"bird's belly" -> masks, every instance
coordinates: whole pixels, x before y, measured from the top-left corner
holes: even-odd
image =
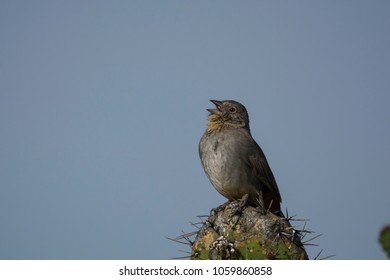
[[[211,150],[205,153],[204,167],[207,174],[212,184],[218,192],[227,198],[232,200],[241,198],[245,194],[251,192],[252,187],[248,183],[247,175],[245,172],[241,172],[242,168],[240,168],[243,163],[238,160],[238,158],[228,154],[226,150],[223,151],[218,149],[214,149],[216,150]]]

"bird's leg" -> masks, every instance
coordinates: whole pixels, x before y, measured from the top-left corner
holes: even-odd
[[[231,215],[233,216],[236,215],[241,215],[243,211],[248,204],[249,199],[249,195],[248,194],[244,194],[242,198],[238,200],[235,201],[229,205],[228,206],[232,211]]]
[[[247,205],[249,196],[248,194],[244,194],[240,200],[239,204],[239,208],[243,208]]]
[[[234,213],[242,212],[242,211],[248,203],[249,197],[249,195],[248,194],[244,194],[242,198],[237,201],[234,201],[230,200],[219,206],[215,208],[212,208],[210,212],[210,216],[226,209],[232,208],[233,210],[234,208]]]

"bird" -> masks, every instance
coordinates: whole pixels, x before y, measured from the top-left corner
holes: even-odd
[[[262,149],[253,138],[250,130],[248,113],[244,105],[234,100],[209,100],[217,107],[214,109],[207,109],[209,112],[207,127],[199,143],[199,154],[202,166],[211,183],[218,192],[230,201],[239,200],[243,200],[250,205],[256,206],[260,206],[279,216],[283,216],[280,205],[282,200],[276,181]]]

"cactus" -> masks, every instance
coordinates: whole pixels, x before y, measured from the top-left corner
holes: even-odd
[[[292,227],[289,220],[283,217],[277,216],[270,212],[261,210],[259,207],[255,208],[251,206],[239,206],[238,203],[233,201],[226,206],[217,208],[208,218],[198,232],[196,237],[192,245],[191,259],[243,259],[247,260],[252,259],[293,259],[304,260],[309,258],[301,241],[301,233]]]
[[[387,225],[381,230],[379,238],[379,241],[382,246],[383,250],[387,253],[388,258],[390,259],[390,225]]]

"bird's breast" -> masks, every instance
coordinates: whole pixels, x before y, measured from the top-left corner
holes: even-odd
[[[243,163],[239,154],[240,148],[234,140],[233,136],[226,133],[216,133],[208,135],[204,135],[201,140],[200,145],[200,151],[202,164],[206,173],[214,187],[223,195],[228,198],[231,199],[237,198],[242,196],[242,183],[246,181],[244,177],[246,176],[245,172],[242,172],[242,167]]]

